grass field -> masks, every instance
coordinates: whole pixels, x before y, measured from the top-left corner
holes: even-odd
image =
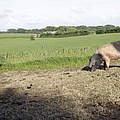
[[[90,56],[95,52],[97,48],[104,44],[108,43],[112,41],[116,41],[120,40],[120,34],[105,34],[97,35],[79,36],[75,37],[55,38],[37,38],[33,41],[30,40],[30,34],[0,34],[0,61],[1,65],[0,69],[3,70],[22,70],[41,69],[53,69],[62,68],[75,67],[80,66],[84,64],[87,64]]]

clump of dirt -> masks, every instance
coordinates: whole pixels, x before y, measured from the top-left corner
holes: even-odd
[[[102,70],[97,70],[93,72],[87,71],[80,68],[75,68],[63,70],[50,70],[41,72],[25,71],[19,71],[1,72],[0,75],[0,120],[76,120],[80,119],[99,120],[101,119],[104,120],[120,119],[120,69],[113,67],[106,71]]]

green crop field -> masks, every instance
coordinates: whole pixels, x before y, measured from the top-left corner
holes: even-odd
[[[81,66],[88,63],[89,57],[95,52],[97,48],[103,45],[112,41],[116,41],[120,40],[120,34],[116,33],[118,34],[108,34],[80,36],[75,37],[55,38],[35,38],[35,40],[30,41],[30,34],[0,34],[0,69],[3,70],[20,70],[49,69],[65,68],[72,67],[76,67]]]

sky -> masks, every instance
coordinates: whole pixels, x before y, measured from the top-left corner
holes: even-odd
[[[15,29],[19,28],[32,29],[39,29],[43,28],[47,26],[64,26],[62,25],[71,26],[76,26],[85,25],[90,26],[105,25],[109,24],[116,25],[120,25],[120,7],[119,9],[120,4],[120,0],[0,0],[0,30],[6,30],[11,28],[15,28]]]

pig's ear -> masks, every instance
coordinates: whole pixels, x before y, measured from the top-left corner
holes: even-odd
[[[100,54],[97,55],[100,57],[98,57],[101,61],[103,58],[104,57]]]
[[[89,59],[90,62],[92,58],[92,55]]]

